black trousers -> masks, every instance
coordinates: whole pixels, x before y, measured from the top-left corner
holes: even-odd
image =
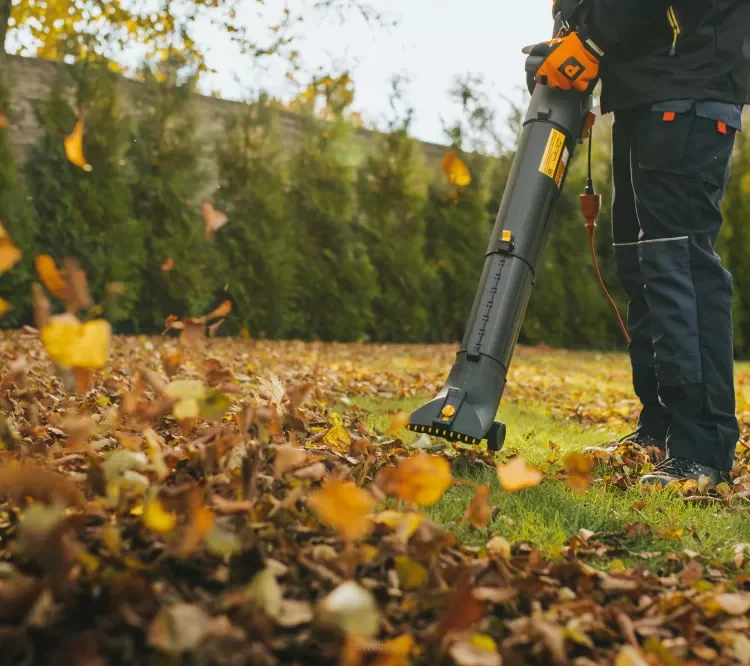
[[[732,278],[713,248],[722,224],[721,204],[729,175],[735,130],[717,125],[717,121],[697,115],[694,108],[687,112],[665,114],[650,106],[615,113],[613,136],[613,163],[615,194],[613,209],[613,234],[619,279],[629,298],[628,323],[634,389],[642,403],[639,427],[652,436],[666,438],[668,455],[683,457],[727,472],[732,466],[739,434],[735,411],[732,323]]]

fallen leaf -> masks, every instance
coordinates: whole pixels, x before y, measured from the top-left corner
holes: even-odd
[[[310,494],[308,503],[322,521],[334,528],[346,539],[350,541],[356,541],[367,535],[372,530],[372,523],[367,516],[375,506],[375,500],[369,492],[358,487],[351,482],[331,480],[320,490]]]
[[[84,131],[85,127],[83,120],[78,120],[72,132],[64,140],[64,146],[67,159],[74,165],[88,172],[92,172],[92,167],[86,160],[84,155],[83,146]]]
[[[750,594],[746,593],[726,593],[715,596],[711,601],[719,607],[722,611],[730,615],[737,616],[743,616],[750,612]]]
[[[486,547],[489,554],[495,556],[501,556],[507,558],[509,558],[511,554],[511,547],[508,541],[504,538],[500,536],[496,536],[488,541]]]
[[[146,505],[143,516],[144,525],[149,529],[160,534],[165,535],[169,534],[174,530],[176,523],[176,516],[172,513],[165,511],[161,503],[158,498],[152,498]]]
[[[67,286],[61,274],[58,269],[55,261],[50,255],[42,254],[35,257],[35,267],[38,275],[45,287],[52,295],[61,300],[66,299],[67,290]]]
[[[488,502],[490,489],[488,485],[481,485],[476,488],[475,493],[471,501],[464,514],[464,520],[468,520],[475,529],[484,529],[489,525],[492,516],[492,512]]]
[[[630,645],[625,645],[620,650],[616,658],[615,659],[614,666],[650,666],[639,649],[638,649]]]
[[[575,451],[568,454],[565,459],[565,467],[568,485],[574,493],[583,493],[587,491],[593,482],[593,478],[592,474],[595,464],[594,458]]]
[[[684,529],[675,525],[663,524],[654,532],[654,536],[659,539],[668,541],[673,540],[678,540],[684,535]]]
[[[277,477],[282,476],[290,471],[300,467],[304,464],[308,457],[307,453],[303,450],[297,447],[290,445],[276,447],[276,454],[274,466],[274,472]]]
[[[422,565],[407,556],[396,556],[395,561],[396,570],[402,588],[408,590],[420,589],[426,586],[428,576],[428,572]]]
[[[205,225],[205,235],[208,240],[214,233],[228,223],[228,215],[216,210],[210,202],[204,202],[202,208]]]
[[[162,607],[148,628],[148,645],[161,652],[172,655],[177,655],[194,651],[202,642],[206,636],[210,622],[210,617],[196,604],[178,603],[171,606]]]
[[[248,604],[253,607],[261,610],[269,617],[275,619],[279,618],[282,610],[283,593],[276,576],[274,572],[270,567],[266,566],[262,571],[255,575],[246,590],[246,596]]]
[[[544,477],[543,473],[535,469],[528,466],[520,456],[515,456],[506,464],[497,466],[497,475],[501,485],[504,490],[511,492],[517,491],[523,489],[537,487],[542,481]]]
[[[0,317],[4,316],[6,314],[12,309],[12,305],[7,301],[1,298],[0,299]]]
[[[461,159],[456,152],[450,151],[444,155],[441,164],[442,170],[449,183],[460,186],[467,186],[471,184],[471,174],[467,166]]]
[[[477,645],[477,641],[472,636],[472,640],[459,640],[452,643],[448,649],[448,653],[456,666],[502,666],[502,659],[496,648],[492,649],[488,649],[488,644]]]
[[[317,612],[319,621],[323,625],[337,628],[346,634],[355,634],[361,636],[374,636],[378,633],[380,625],[380,615],[377,604],[371,593],[356,582],[349,581],[343,583],[336,588],[318,604]]]
[[[334,413],[331,418],[332,425],[322,439],[324,444],[336,450],[344,451],[348,451],[351,444],[351,437],[343,424],[343,420],[339,414]]]
[[[165,272],[169,272],[173,270],[175,266],[175,263],[173,258],[172,257],[168,257],[161,266],[161,270]]]

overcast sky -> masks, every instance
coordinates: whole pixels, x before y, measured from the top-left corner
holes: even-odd
[[[350,20],[341,26],[338,21],[313,18],[305,22],[299,47],[306,67],[310,69],[335,61],[351,69],[356,86],[356,107],[369,122],[379,122],[388,114],[389,81],[394,74],[401,73],[409,76],[408,99],[415,111],[412,133],[419,139],[443,143],[441,117],[449,121],[457,115],[446,94],[455,76],[469,73],[483,76],[494,95],[501,116],[509,109],[500,94],[519,100],[524,82],[522,47],[548,38],[551,32],[550,4],[549,0],[411,0],[369,0],[390,18],[399,21],[395,27],[375,28],[360,20]],[[282,96],[285,91],[283,75],[277,70],[263,73],[249,71],[244,61],[221,36],[207,36],[209,64],[218,72],[206,78],[205,87],[229,98],[240,98],[249,87],[265,87],[270,93]],[[291,7],[304,7],[304,0],[288,0]],[[263,23],[253,16],[247,19]]]

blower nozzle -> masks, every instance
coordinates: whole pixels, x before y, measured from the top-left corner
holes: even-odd
[[[484,267],[467,328],[454,364],[445,385],[437,397],[414,412],[407,427],[414,432],[441,437],[447,440],[477,445],[485,438],[491,451],[503,448],[506,426],[495,419],[505,386],[507,374],[534,283],[540,258],[548,237],[553,216],[573,153],[585,130],[591,107],[591,95],[573,90],[567,92],[539,84],[534,90],[512,167],[484,261]]]

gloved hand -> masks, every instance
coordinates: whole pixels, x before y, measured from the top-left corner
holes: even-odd
[[[565,90],[575,89],[582,92],[586,92],[592,87],[599,75],[600,58],[605,54],[589,39],[582,41],[577,32],[573,32],[566,36],[534,46],[531,52],[535,57],[543,59],[534,77],[536,82]],[[543,47],[547,47],[546,55]]]

